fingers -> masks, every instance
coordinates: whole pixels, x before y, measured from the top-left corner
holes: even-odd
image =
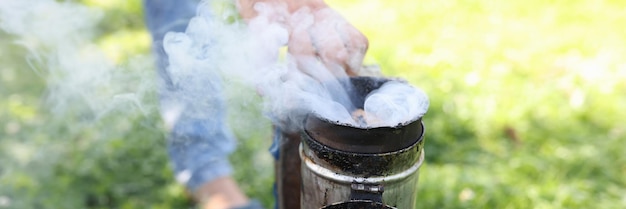
[[[289,15],[288,4],[284,2],[272,0],[236,0],[236,6],[240,15],[244,21],[249,22],[260,16],[266,18],[271,21],[281,24],[285,24],[285,17]]]
[[[270,0],[266,2],[260,2],[252,0],[238,0],[238,6],[244,18],[250,25],[252,31],[262,31],[262,28],[255,27],[255,25],[266,25],[261,23],[276,22],[285,26],[289,29],[288,53],[296,59],[296,62],[301,68],[304,62],[299,61],[305,58],[310,62],[312,60],[317,60],[323,64],[334,76],[356,76],[360,71],[363,59],[368,47],[368,40],[364,35],[344,19],[340,14],[326,6],[321,8],[302,7],[291,14],[287,14],[292,11],[284,4],[278,4]],[[261,18],[245,19],[250,16],[263,17]]]
[[[317,57],[330,71],[337,76],[347,75],[352,76],[358,75],[364,57],[368,47],[368,42],[365,36],[350,24],[339,14],[335,11],[329,8],[323,8],[312,13],[307,9],[297,11],[291,18],[290,24],[292,28],[292,32],[288,46],[291,54],[298,59],[298,57],[311,56]]]
[[[247,21],[251,19],[256,16],[257,16],[257,12],[254,9],[254,5],[256,2],[257,1],[249,0],[237,0],[236,2],[236,6],[242,18]]]
[[[327,8],[325,9],[319,10],[314,13],[315,20],[315,24],[310,28],[309,33],[315,49],[317,50],[317,54],[322,62],[337,76],[344,75],[351,72],[351,71],[346,64],[346,61],[349,56],[346,46],[346,38],[343,33],[344,27],[349,24],[337,13],[331,9]]]
[[[300,57],[304,57],[308,56],[312,57],[316,56],[316,50],[314,46],[308,31],[315,21],[313,16],[308,8],[302,8],[294,13],[291,17],[289,23],[291,29],[291,33],[289,39],[288,46],[288,50],[291,55],[297,58]]]
[[[345,29],[346,29],[346,33],[349,38],[346,43],[346,48],[348,55],[347,59],[345,62],[350,70],[355,74],[359,74],[362,67],[363,60],[369,46],[368,39],[359,31],[354,27],[352,25],[348,25]]]

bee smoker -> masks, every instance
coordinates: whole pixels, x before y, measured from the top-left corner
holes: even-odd
[[[414,208],[417,195],[418,172],[424,158],[424,128],[420,117],[393,127],[362,128],[327,120],[315,114],[309,114],[305,120],[305,125],[300,137],[301,141],[299,151],[301,163],[300,170],[301,179],[300,208],[305,209],[347,209],[392,208],[409,209]],[[353,87],[351,94],[353,103],[362,105],[368,93],[378,88],[388,80],[384,79],[365,77],[351,78]]]

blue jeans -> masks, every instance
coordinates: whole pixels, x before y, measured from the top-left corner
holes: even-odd
[[[172,129],[168,141],[168,153],[173,164],[176,179],[187,186],[191,191],[195,191],[201,185],[218,177],[229,175],[233,172],[228,160],[228,155],[236,148],[233,135],[225,122],[225,108],[219,79],[215,79],[207,77],[193,80],[183,83],[174,82],[168,68],[168,58],[163,48],[163,38],[167,32],[184,32],[190,18],[194,17],[198,0],[144,0],[146,24],[152,35],[154,41],[153,48],[156,56],[158,72],[160,76],[159,95],[162,115],[168,126],[168,117],[172,118],[169,125]]]
[[[226,108],[222,94],[222,87],[220,77],[202,74],[193,77],[183,83],[174,82],[168,68],[168,57],[163,48],[163,38],[167,32],[184,32],[190,19],[195,16],[198,0],[144,0],[145,21],[154,41],[153,48],[156,57],[158,72],[160,78],[159,93],[162,115],[167,124],[168,118],[172,118],[171,123],[172,127],[168,140],[168,153],[173,164],[175,174],[178,181],[186,185],[191,191],[195,191],[201,185],[218,177],[230,175],[233,170],[228,160],[228,156],[236,147],[233,134],[226,121]],[[270,150],[274,156],[278,157],[278,149],[274,145]]]

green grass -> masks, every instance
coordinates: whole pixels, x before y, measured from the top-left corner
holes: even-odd
[[[425,120],[427,131],[427,163],[421,171],[418,204],[419,208],[623,208],[626,204],[626,158],[622,155],[626,137],[626,127],[619,122],[626,114],[621,108],[626,100],[626,70],[624,58],[626,42],[626,30],[617,26],[626,23],[626,18],[622,15],[625,2],[579,1],[440,1],[432,2],[416,1],[366,2],[352,1],[340,4],[346,15],[368,34],[372,43],[370,58],[377,61],[388,74],[405,78],[426,90],[431,98],[431,109]]]
[[[431,109],[424,119],[426,127],[426,162],[420,171],[418,208],[626,208],[626,126],[623,122],[626,115],[626,26],[625,1],[540,0],[518,1],[456,0],[434,1],[366,1],[343,0],[329,2],[366,34],[370,40],[369,63],[378,63],[386,75],[403,78],[425,90],[431,99]],[[0,199],[10,199],[11,205],[5,208],[189,208],[193,206],[183,188],[174,182],[166,157],[164,132],[155,108],[149,107],[145,113],[109,114],[99,120],[92,120],[79,103],[76,111],[61,115],[47,108],[45,73],[32,70],[28,63],[30,52],[14,42],[16,37],[1,33],[0,38],[0,147]],[[259,101],[246,101],[240,96],[231,96],[233,106],[230,121],[240,140],[240,148],[231,160],[236,167],[236,177],[250,195],[263,201],[266,206],[271,206],[272,163],[266,151],[270,140],[270,126],[253,104]],[[94,42],[117,64],[144,75],[155,76],[147,58],[150,42],[142,24],[140,1],[95,1],[83,1],[104,11]],[[155,104],[155,92],[148,92],[143,102]]]

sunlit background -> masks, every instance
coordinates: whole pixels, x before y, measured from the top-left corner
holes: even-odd
[[[426,162],[421,169],[417,208],[626,208],[626,71],[626,1],[616,0],[493,1],[485,0],[392,1],[372,0],[327,0],[370,39],[370,48],[366,63],[379,65],[385,75],[404,78],[425,91],[431,99],[430,111],[424,118],[426,129]],[[174,182],[165,150],[165,133],[156,108],[156,89],[147,88],[135,105],[111,110],[101,115],[90,115],[89,108],[95,104],[81,104],[69,99],[62,112],[50,107],[58,103],[49,88],[54,81],[37,59],[52,52],[32,48],[18,36],[0,30],[0,208],[194,208],[193,204],[183,187]],[[87,5],[102,18],[94,28],[92,43],[121,71],[150,84],[156,76],[150,49],[152,40],[144,27],[141,0],[83,0],[70,2]],[[262,201],[268,209],[272,206],[273,165],[268,152],[271,136],[270,124],[261,114],[255,93],[241,89],[230,89],[231,111],[230,122],[239,139],[239,150],[230,158],[236,169],[236,178],[249,195]],[[96,92],[124,92],[124,88],[133,89],[132,79],[123,86],[113,86]]]

